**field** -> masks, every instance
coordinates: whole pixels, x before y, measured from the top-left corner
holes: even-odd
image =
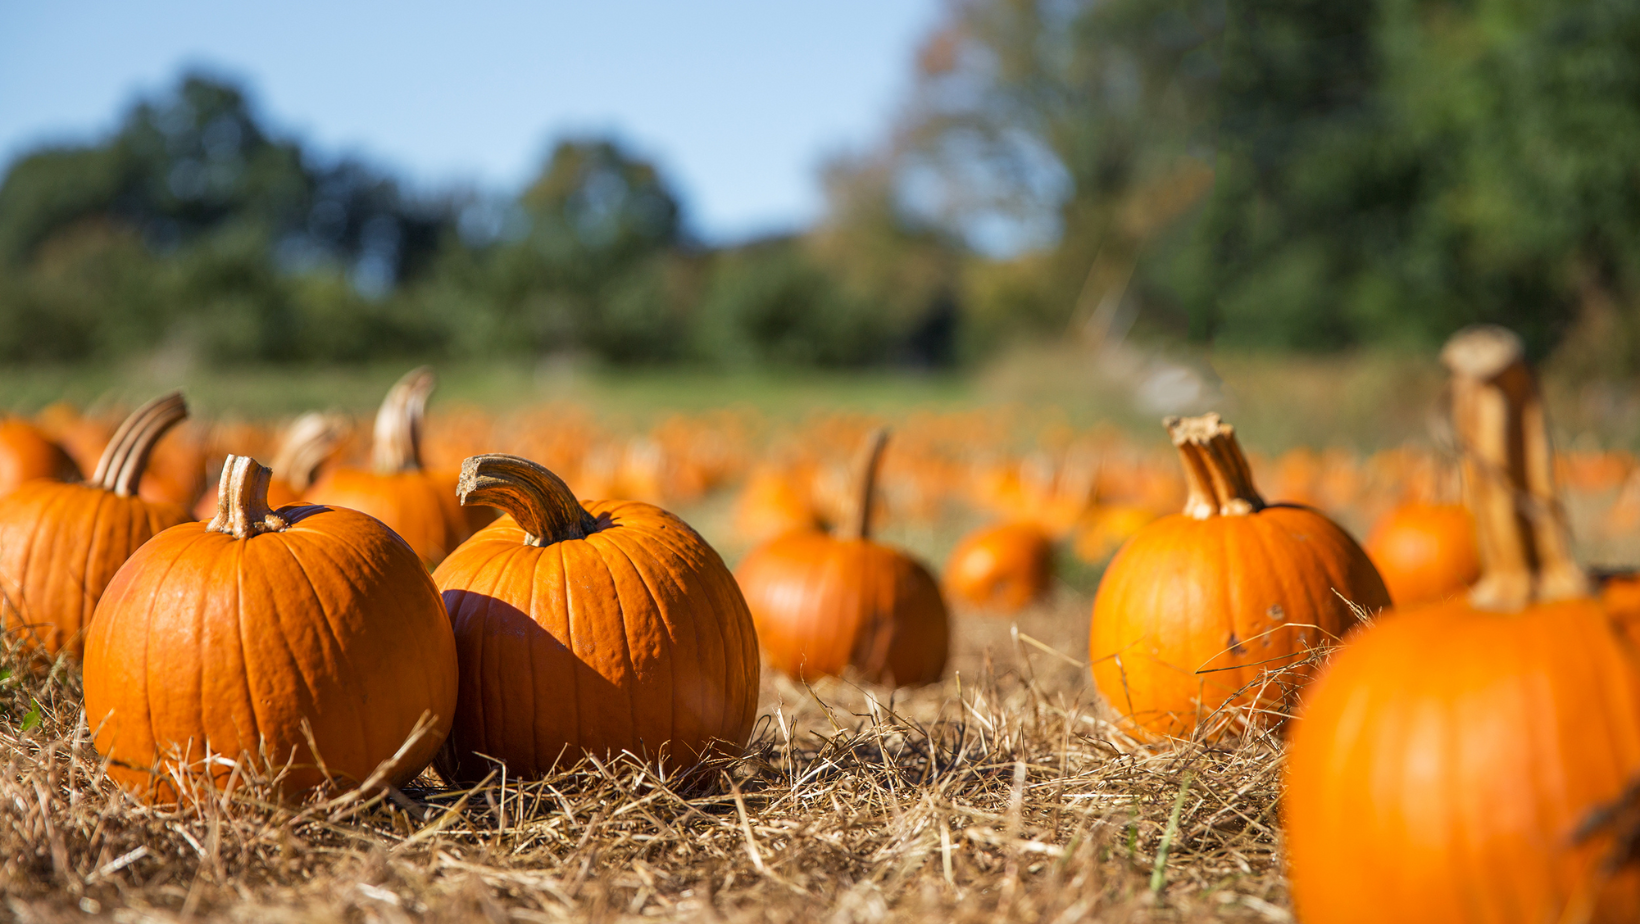
[[[748,752],[667,780],[636,760],[588,761],[537,783],[498,778],[476,789],[450,789],[429,772],[401,792],[328,795],[299,806],[277,804],[254,767],[232,796],[196,792],[179,808],[145,808],[110,784],[89,741],[72,663],[39,669],[13,657],[0,680],[0,891],[14,920],[418,920],[991,921],[1291,921],[1279,853],[1280,738],[1253,733],[1229,744],[1141,748],[1108,722],[1086,667],[1089,610],[1108,545],[1088,553],[1079,512],[1064,528],[1058,582],[1047,599],[1012,618],[958,607],[952,663],[942,683],[893,695],[842,679],[806,686],[764,671],[757,729]],[[885,462],[886,540],[908,546],[937,567],[961,533],[1017,504],[1051,503],[1080,447],[1100,453],[1102,478],[1126,465],[1178,476],[1157,419],[1164,410],[1217,406],[1237,425],[1271,494],[1304,493],[1358,533],[1407,490],[1408,473],[1442,463],[1434,415],[1441,377],[1431,361],[1374,356],[1281,365],[1231,357],[1204,365],[1065,353],[1020,355],[972,378],[710,376],[652,372],[623,375],[571,367],[449,371],[428,425],[429,454],[445,465],[487,438],[542,458],[558,452],[572,486],[649,493],[684,514],[732,563],[749,548],[743,488],[761,467],[811,464],[817,498],[861,431],[882,420],[895,428],[905,455]],[[0,387],[0,401],[30,412],[62,396],[83,405],[130,403],[180,379],[214,433],[319,405],[365,414],[401,369],[281,374],[134,370],[19,373]],[[1576,387],[1551,379],[1549,393],[1574,486],[1571,508],[1585,561],[1632,565],[1637,551],[1621,518],[1634,459],[1618,451],[1640,435],[1640,412],[1614,387]],[[688,460],[680,432],[715,461],[693,482],[675,475]],[[980,470],[1013,474],[1014,493],[986,493]],[[669,459],[639,482],[619,460]],[[1049,466],[1044,497],[1027,476],[1037,462]],[[1108,484],[1094,507],[1131,502]]]

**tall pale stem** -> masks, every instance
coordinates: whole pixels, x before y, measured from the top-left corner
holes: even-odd
[[[888,428],[878,428],[871,433],[861,454],[857,477],[858,491],[858,503],[848,536],[853,539],[866,540],[871,536],[872,518],[881,461],[889,436]]]
[[[104,450],[90,482],[123,497],[135,496],[154,447],[165,433],[188,416],[186,403],[180,391],[175,391],[151,400],[140,407],[122,422]]]
[[[1223,423],[1217,413],[1187,418],[1170,417],[1162,421],[1180,454],[1185,473],[1188,490],[1184,513],[1192,518],[1206,519],[1216,516],[1245,515],[1263,509],[1267,505],[1254,484],[1250,467],[1230,425]]]

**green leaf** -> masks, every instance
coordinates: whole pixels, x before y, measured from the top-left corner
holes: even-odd
[[[20,729],[23,732],[27,732],[38,726],[42,720],[42,711],[39,703],[34,701],[33,706],[29,712],[24,715]]]

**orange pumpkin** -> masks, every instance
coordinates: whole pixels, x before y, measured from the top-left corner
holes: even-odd
[[[269,505],[275,508],[296,503],[312,483],[319,468],[332,457],[348,433],[347,421],[338,415],[315,412],[309,412],[300,416],[285,429],[272,463],[268,494]],[[203,520],[213,517],[218,506],[217,488],[213,487],[204,494],[194,508],[195,518]]]
[[[873,433],[864,456],[855,524],[844,539],[813,530],[787,533],[750,552],[736,572],[769,665],[793,677],[808,679],[840,674],[851,664],[867,682],[906,686],[934,682],[941,676],[949,650],[949,617],[938,583],[921,563],[903,551],[870,540],[870,529],[877,471],[887,439],[886,430]]]
[[[105,587],[126,559],[154,534],[190,519],[187,509],[174,504],[150,502],[137,496],[149,456],[159,438],[188,415],[181,393],[172,393],[147,403],[124,422],[106,448],[91,481],[82,484],[39,480],[28,482],[0,500],[0,621],[9,637],[25,648],[50,657],[62,653],[78,657],[82,649],[82,634]]]
[[[167,529],[138,550],[117,573],[98,607],[87,641],[84,677],[86,716],[97,750],[110,760],[109,775],[145,798],[170,802],[178,796],[177,776],[207,778],[220,787],[231,783],[232,766],[212,757],[271,763],[283,792],[292,796],[333,780],[345,786],[371,781],[402,785],[419,773],[442,743],[455,708],[457,673],[454,641],[435,587],[413,550],[376,520],[352,510],[314,506],[267,509],[268,470],[247,457],[230,456],[219,486],[219,514],[208,524],[190,523]]]
[[[1474,523],[1467,509],[1460,505],[1407,504],[1395,509],[1380,519],[1368,536],[1364,547],[1383,578],[1392,599],[1398,607],[1447,598],[1460,592],[1478,578],[1480,573],[1479,554],[1474,537]]]
[[[944,569],[945,582],[952,595],[974,606],[1005,613],[1017,612],[1042,597],[1048,591],[1052,577],[1052,545],[1047,533],[1036,522],[1016,521],[981,528],[964,537],[953,551]]]
[[[567,486],[547,469],[518,457],[494,454],[471,457],[463,465],[458,489],[462,504],[499,507],[509,514],[474,535],[445,559],[434,575],[448,609],[460,658],[460,694],[449,746],[440,758],[440,771],[452,780],[480,780],[500,759],[513,777],[536,778],[586,752],[602,757],[623,751],[685,767],[715,749],[744,747],[755,719],[759,674],[755,629],[733,577],[715,551],[688,526],[666,511],[641,502],[607,501],[579,504]]]
[[[81,476],[79,468],[65,450],[32,424],[17,418],[8,418],[0,422],[0,497],[10,493],[23,483],[38,479],[61,481],[78,481]]]
[[[1371,611],[1389,605],[1389,596],[1367,555],[1343,529],[1312,508],[1263,502],[1231,428],[1212,415],[1164,421],[1183,460],[1189,492],[1184,512],[1157,519],[1137,532],[1116,555],[1103,575],[1093,607],[1090,643],[1094,677],[1103,696],[1120,716],[1123,729],[1143,740],[1200,735],[1211,739],[1238,727],[1279,725],[1284,700],[1310,677],[1311,668],[1301,663],[1312,648],[1343,637],[1358,621],[1345,600]]]
[[[1307,696],[1288,745],[1284,807],[1290,882],[1299,917],[1308,924],[1397,921],[1406,924],[1518,921],[1632,922],[1640,919],[1640,871],[1632,862],[1633,830],[1618,831],[1640,773],[1640,665],[1569,554],[1569,533],[1551,481],[1551,458],[1540,400],[1517,337],[1498,327],[1460,331],[1442,353],[1453,374],[1453,417],[1463,449],[1467,495],[1477,526],[1483,573],[1467,597],[1405,609],[1373,624],[1338,652]]]
[[[389,392],[376,416],[371,471],[342,466],[326,469],[303,496],[306,502],[348,507],[372,515],[402,536],[431,569],[469,534],[468,519],[456,501],[454,484],[446,477],[425,470],[421,462],[420,439],[426,402],[437,383],[431,368],[421,366],[402,377]]]

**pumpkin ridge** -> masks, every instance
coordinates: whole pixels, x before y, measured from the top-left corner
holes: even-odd
[[[166,756],[160,753],[161,738],[156,723],[157,712],[153,698],[154,688],[149,672],[149,666],[154,661],[151,649],[154,637],[153,633],[145,632],[142,670],[136,674],[142,678],[152,755],[151,761],[157,765]],[[145,629],[155,621],[155,613],[162,595],[156,592],[149,595],[148,606],[143,610],[144,616],[143,621]],[[165,569],[151,585],[157,590],[165,585],[180,559],[180,554],[173,556],[165,565]],[[179,553],[185,552],[200,541],[204,534],[202,530],[200,535],[192,537],[179,549]],[[204,714],[204,685],[202,681],[197,684],[201,694],[200,715]],[[203,749],[207,743],[202,741],[200,745]],[[136,768],[142,770],[153,770],[151,768]],[[199,632],[199,637],[203,638],[204,632]],[[200,614],[196,608],[196,617]]]
[[[504,557],[513,558],[510,548],[501,550],[485,561],[485,570],[466,569],[465,574],[489,574],[493,577],[488,592],[482,594],[475,589],[462,589],[453,592],[461,594],[455,615],[460,616],[463,624],[477,622],[479,631],[472,633],[477,638],[477,648],[472,660],[476,666],[480,681],[489,676],[499,676],[499,672],[488,672],[484,670],[487,657],[496,656],[487,643],[491,636],[489,628],[493,608],[501,601],[497,593],[501,583],[513,565],[513,561],[506,561],[491,571],[492,563]],[[479,686],[473,701],[481,721],[475,725],[483,736],[476,749],[488,753],[496,750],[485,731],[493,726],[488,717],[492,711],[498,713],[499,719],[494,725],[505,730],[505,696],[492,696],[490,688]],[[532,686],[536,679],[532,674],[531,680]]]
[[[578,600],[572,597],[568,566],[564,556],[562,543],[555,543],[550,547],[557,552],[559,565],[558,570],[563,594],[565,621],[565,636],[564,643],[574,662],[568,671],[573,705],[571,712],[575,718],[574,741],[586,741],[583,727],[584,721],[578,664],[584,663],[575,644],[575,628]]]
[[[519,559],[532,559],[529,563],[530,576],[528,580],[529,598],[526,616],[540,626],[536,599],[543,582],[540,578],[542,567],[550,561],[542,546],[532,546],[521,540],[507,562],[495,569],[491,600],[485,606],[486,622],[499,597],[494,595]],[[543,758],[544,750],[540,736],[539,714],[541,696],[533,695],[528,697],[530,705],[530,766],[537,771],[548,763]],[[529,644],[530,686],[531,692],[538,690],[540,673],[536,658],[536,645]],[[569,619],[567,599],[567,574],[562,565],[563,549],[559,546],[559,572],[566,590],[566,636]],[[505,717],[508,697],[500,696],[495,703]],[[527,540],[529,533],[520,525],[519,529]],[[495,676],[502,677],[504,672],[497,670]],[[541,627],[550,636],[550,628]]]
[[[671,573],[672,569],[662,568],[666,573],[676,597],[664,597],[655,590],[662,585],[652,572],[639,565],[633,553],[613,530],[605,530],[597,535],[606,537],[594,545],[608,544],[621,553],[633,567],[652,599],[656,601],[657,620],[666,628],[664,633],[676,651],[677,620],[673,618],[671,608],[676,600],[680,600],[690,607],[689,627],[694,641],[691,651],[692,656],[685,663],[700,665],[705,647],[702,643],[700,620],[695,618],[692,589],[686,586],[678,576]],[[673,740],[680,736],[679,703],[676,674],[674,671],[669,689],[671,703],[669,736]],[[645,554],[646,563],[652,568],[660,562]],[[677,555],[678,550],[669,543],[662,543],[672,554]],[[643,530],[647,539],[659,530]]]
[[[327,601],[318,592],[319,585],[312,580],[311,572],[296,551],[296,542],[285,541],[277,543],[302,575],[302,583],[312,594],[313,603],[320,616],[314,623],[322,626],[331,643],[331,648],[343,663],[344,669],[336,671],[341,676],[355,676],[359,674],[348,647],[344,645],[338,632]],[[278,621],[287,651],[291,656],[309,689],[313,693],[316,705],[320,691],[303,670],[289,642],[288,635],[283,635],[284,621],[281,613]],[[368,712],[363,703],[355,700],[352,704],[355,717],[360,727],[359,740],[368,744],[370,740],[370,723],[365,719]],[[266,587],[277,614],[282,594],[277,587]],[[360,695],[360,691],[350,686],[351,693],[355,696]],[[337,560],[333,557],[326,555],[333,563]],[[399,742],[393,742],[395,752]]]
[[[627,662],[633,678],[643,677],[634,658],[630,635],[630,628],[626,618],[626,602],[622,593],[622,582],[617,578],[606,554],[606,548],[620,554],[652,600],[656,602],[656,619],[664,628],[669,624],[665,617],[666,608],[660,605],[661,598],[655,593],[655,589],[648,576],[639,568],[630,551],[617,543],[611,541],[607,543],[589,543],[610,575],[616,590],[616,598]],[[675,692],[673,688],[676,678],[668,666],[667,683],[663,685],[668,691],[671,704],[668,734],[668,740],[674,739],[677,735]],[[632,699],[639,684],[634,683],[627,693],[627,701],[634,731],[640,728],[636,702]],[[665,659],[661,659],[655,667],[668,663]],[[669,635],[663,631],[660,635]]]
[[[46,523],[46,515],[56,504],[69,503],[79,492],[71,490],[47,493],[39,513],[34,517],[26,541],[21,544],[26,554],[18,573],[26,575],[32,574],[31,564],[39,547],[39,535]],[[32,635],[38,635],[34,627],[33,606],[27,599],[28,589],[25,582],[19,582],[17,593],[20,603],[27,607],[28,613],[19,606],[20,628]],[[72,549],[61,531],[54,531],[50,538],[47,547],[48,578],[56,568],[59,544],[67,547],[63,553],[65,558]],[[71,484],[69,488],[80,487]]]

